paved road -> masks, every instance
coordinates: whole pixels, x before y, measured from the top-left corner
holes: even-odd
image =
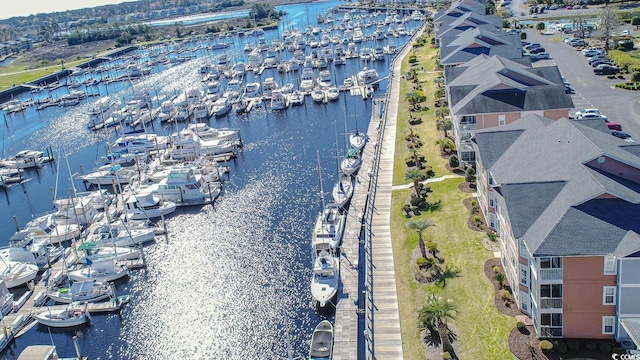
[[[640,91],[631,91],[614,88],[613,85],[622,80],[610,80],[605,76],[597,76],[593,74],[593,69],[588,63],[588,59],[581,54],[578,50],[561,41],[549,41],[553,38],[564,37],[560,32],[555,35],[541,35],[532,30],[527,30],[527,40],[531,42],[538,42],[549,52],[553,59],[536,62],[533,66],[556,64],[564,76],[572,85],[576,92],[572,97],[576,108],[571,113],[578,109],[593,107],[597,108],[612,121],[622,123],[623,130],[631,135],[636,141],[640,143]]]

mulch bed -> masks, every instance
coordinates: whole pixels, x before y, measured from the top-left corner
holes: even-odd
[[[478,200],[474,197],[470,198],[467,198],[463,200],[463,205],[466,207],[470,214],[467,221],[467,225],[469,229],[480,232],[484,231],[484,228],[478,227],[474,221],[473,220],[473,219],[475,215],[480,215],[478,216],[483,217],[482,213],[477,213],[475,214],[471,212],[472,208],[471,203],[474,200]],[[484,218],[483,220],[483,225],[484,223]]]
[[[446,162],[445,166],[448,171],[457,175],[464,176],[464,171],[458,167],[454,168],[452,167],[447,163]]]
[[[463,192],[468,193],[473,193],[477,191],[475,184],[471,184],[465,181],[466,182],[463,182],[458,185],[458,189]]]
[[[427,360],[442,359],[442,347],[438,333],[431,334],[428,330],[422,330],[421,334],[425,351],[425,357]],[[459,352],[459,348],[457,340],[457,331],[455,325],[449,322],[447,325],[450,332],[449,338],[452,345],[454,353]],[[451,354],[453,357],[453,359],[458,359],[457,354]]]
[[[535,333],[533,326],[528,326],[522,331],[515,327],[512,330],[509,337],[509,346],[512,353],[520,360],[536,360],[551,359],[539,348],[540,342]],[[554,357],[554,359],[559,359],[558,357]],[[531,343],[533,347],[529,346]]]
[[[518,305],[512,302],[508,308],[505,304],[505,301],[501,299],[499,295],[500,285],[497,281],[493,279],[494,274],[493,267],[498,266],[503,274],[504,270],[501,263],[499,258],[493,258],[486,261],[484,266],[484,270],[485,274],[490,281],[494,287],[494,303],[498,311],[499,311],[503,314],[510,316],[515,316],[523,314],[518,310]]]

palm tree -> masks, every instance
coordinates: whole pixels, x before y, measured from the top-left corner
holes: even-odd
[[[413,183],[414,191],[415,191],[417,196],[421,198],[420,190],[419,192],[419,187],[420,181],[424,180],[427,176],[420,168],[416,167],[414,168],[408,169],[405,174],[405,181],[410,179]]]
[[[412,108],[415,108],[418,103],[422,101],[423,101],[423,95],[419,92],[414,90],[414,91],[407,92],[405,95],[405,100],[406,100],[411,104]]]
[[[448,139],[448,131],[452,129],[453,125],[451,120],[442,118],[442,119],[437,120],[436,126],[438,131],[443,131],[444,133],[444,137]]]
[[[503,288],[503,284],[506,279],[506,278],[505,274],[499,272],[495,274],[493,278],[498,282],[501,290]]]
[[[451,300],[432,294],[430,294],[427,299],[426,303],[419,311],[418,319],[422,327],[430,329],[437,328],[438,333],[443,347],[443,352],[452,352],[453,349],[447,334],[447,321],[450,319],[454,319],[455,310],[455,306]]]
[[[422,256],[426,258],[427,256],[426,248],[425,243],[422,236],[423,231],[427,228],[431,226],[436,226],[431,220],[422,219],[420,220],[413,220],[407,223],[406,225],[412,233],[417,233],[419,237],[419,245]]]

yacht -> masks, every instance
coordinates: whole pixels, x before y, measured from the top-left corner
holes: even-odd
[[[213,112],[216,117],[221,117],[225,115],[230,111],[232,107],[230,102],[228,98],[226,97],[222,97],[214,102],[213,107]]]
[[[333,86],[331,87],[330,87],[326,90],[327,98],[330,101],[334,101],[339,99],[340,93],[337,87]]]
[[[374,69],[369,69],[365,67],[362,71],[358,72],[357,77],[358,81],[360,85],[365,85],[370,84],[378,80],[379,76],[376,70]]]
[[[140,134],[132,134],[119,137],[111,146],[111,152],[131,153],[148,152],[155,150],[160,150],[166,148],[166,143],[167,139],[166,136],[157,135],[152,133],[144,133]]]
[[[322,88],[327,88],[331,86],[332,81],[330,71],[325,69],[325,70],[320,71],[318,78],[318,85]]]
[[[340,265],[339,258],[332,255],[327,251],[321,251],[316,257],[314,261],[312,278],[311,283],[311,292],[313,297],[320,307],[325,307],[336,296],[339,283],[340,273],[339,275]]]
[[[201,100],[201,101],[195,104],[193,110],[193,114],[196,121],[205,119],[203,120],[209,119],[209,117],[213,115],[213,102],[209,100]]]
[[[219,97],[220,87],[220,82],[216,80],[207,83],[206,87],[205,96],[208,100],[215,101]]]
[[[285,94],[278,90],[272,92],[271,105],[271,109],[274,110],[280,110],[288,108],[289,104],[289,100],[286,96]]]
[[[308,92],[312,90],[315,84],[314,78],[314,74],[313,69],[308,68],[304,68],[302,72],[300,86],[300,88],[304,91]]]
[[[262,85],[262,92],[265,97],[271,97],[273,92],[278,89],[278,85],[275,81],[273,77],[269,77],[264,80],[264,81]]]
[[[166,178],[156,185],[152,185],[154,194],[163,200],[175,202],[179,206],[207,204],[213,202],[220,193],[220,183],[207,183],[201,174],[196,174],[192,168],[183,167],[185,168],[172,168]]]
[[[325,102],[325,91],[319,88],[315,88],[315,89],[311,91],[311,97],[313,101],[321,103]]]
[[[258,96],[260,91],[260,83],[258,82],[249,82],[245,87],[244,97],[246,97],[250,98]]]
[[[290,105],[293,106],[299,106],[304,104],[304,93],[297,91],[295,91],[291,94],[290,99]]]
[[[143,220],[167,216],[176,210],[176,204],[170,201],[164,201],[155,196],[149,187],[143,187],[138,190],[129,194],[125,194],[126,198],[124,202],[124,212],[133,220]]]
[[[170,120],[174,118],[177,112],[176,108],[171,100],[166,100],[164,101],[163,101],[160,107],[157,117],[161,122],[165,122]]]
[[[117,108],[118,104],[116,101],[107,96],[101,98],[95,103],[91,106],[88,112],[89,118],[89,127],[94,128],[104,124],[105,120],[108,119],[112,112]]]
[[[338,205],[334,203],[330,203],[325,205],[324,209],[319,213],[315,223],[312,238],[312,244],[316,253],[320,253],[322,251],[327,251],[331,253],[335,253],[340,245],[341,244],[344,230],[345,215],[341,214]]]

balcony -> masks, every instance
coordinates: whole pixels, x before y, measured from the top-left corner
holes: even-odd
[[[563,276],[563,272],[562,268],[543,268],[539,270],[540,278],[541,281],[558,280],[562,280]]]
[[[541,298],[540,301],[540,308],[543,309],[562,309],[562,298]]]

